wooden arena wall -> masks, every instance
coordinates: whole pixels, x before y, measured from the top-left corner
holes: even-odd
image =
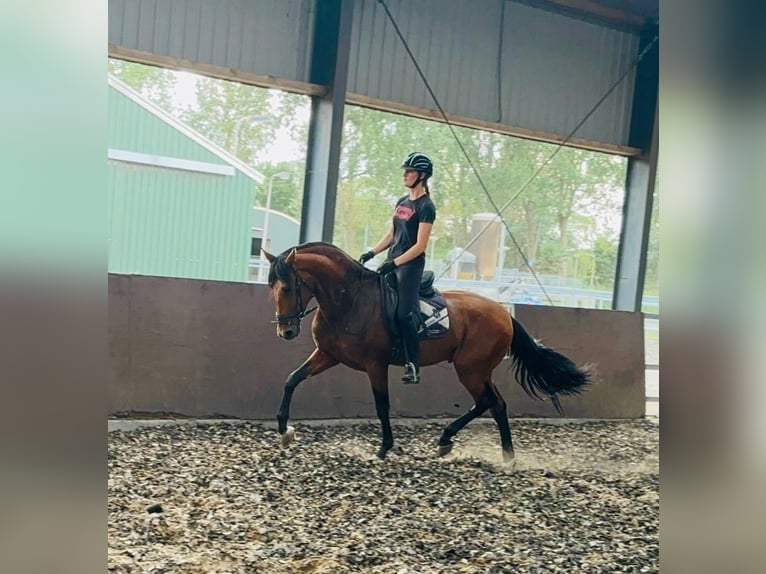
[[[248,419],[274,419],[287,375],[301,364],[314,348],[307,320],[299,338],[289,342],[279,339],[271,322],[275,311],[266,285],[109,274],[109,354],[108,393],[109,415],[159,416],[169,414],[193,417],[232,417]],[[644,416],[645,404],[643,315],[629,312],[517,305],[514,314],[532,336],[581,363],[592,363],[595,375],[591,389],[579,398],[564,397],[561,402],[569,418],[634,418]],[[374,403],[366,375],[340,365],[302,383],[294,395],[291,411],[292,419],[353,418],[375,418]],[[434,417],[460,415],[470,408],[472,399],[458,381],[450,363],[424,368],[422,384],[404,386],[400,381],[401,367],[390,367],[391,417]],[[493,378],[507,402],[510,416],[558,417],[550,402],[531,400],[514,380],[509,359],[496,368]]]

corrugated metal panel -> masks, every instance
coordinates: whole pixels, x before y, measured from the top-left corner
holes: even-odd
[[[567,135],[629,65],[639,46],[636,34],[606,28],[522,4],[500,0],[388,0],[389,8],[443,108],[448,113],[535,130]],[[382,8],[376,0],[357,0],[354,18],[348,92],[428,109],[437,109]],[[633,83],[631,74],[575,136],[618,145],[627,145]]]
[[[604,27],[512,2],[506,4],[505,31],[506,46],[503,51],[503,121],[514,125],[568,135],[631,64],[638,51],[639,38],[635,34]],[[577,132],[576,137],[621,145],[628,144],[634,77],[631,72]]]
[[[487,119],[487,108],[496,97],[493,88],[498,49],[500,2],[481,0],[468,3],[462,0],[388,0],[388,6],[439,101],[447,112],[470,116],[472,110],[482,110],[478,118]],[[358,0],[355,7],[349,73],[348,91],[376,98],[398,102],[423,108],[436,109],[434,104],[383,9],[376,0]]]
[[[388,0],[388,5],[444,109],[451,114],[554,134],[567,135],[629,65],[638,48],[637,34],[613,29],[509,0]],[[212,65],[244,73],[308,82],[315,0],[109,0],[109,42],[122,47]],[[355,0],[348,91],[354,94],[432,110],[437,109],[377,0]],[[574,137],[627,147],[634,77],[630,75]]]
[[[309,76],[309,56],[313,31],[313,0],[109,0],[109,43],[130,49],[263,75],[308,82]]]
[[[252,182],[244,178],[237,181],[230,177],[186,172],[114,162],[110,162],[108,174],[109,198],[109,225],[108,266],[110,272],[217,280],[246,281],[250,247],[251,208],[253,201]]]

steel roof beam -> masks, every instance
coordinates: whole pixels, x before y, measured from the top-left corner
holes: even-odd
[[[658,119],[659,45],[658,42],[640,63],[637,69],[629,141],[630,145],[640,148],[643,152],[629,159],[626,177],[626,192],[619,246],[612,306],[615,310],[640,311],[643,294],[657,165],[658,145]],[[641,38],[640,51],[652,41],[658,32],[656,26],[647,26]]]

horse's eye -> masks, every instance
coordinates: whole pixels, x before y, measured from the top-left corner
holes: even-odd
[[[283,287],[282,290],[283,294],[289,294],[291,292],[291,288],[289,287]]]

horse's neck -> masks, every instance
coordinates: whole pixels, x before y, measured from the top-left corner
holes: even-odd
[[[299,268],[310,274],[314,283],[314,296],[324,315],[329,316],[339,313],[345,315],[351,310],[351,306],[364,284],[361,280],[361,272],[356,278],[352,268],[344,262],[338,262],[324,255],[311,253],[301,254]]]

